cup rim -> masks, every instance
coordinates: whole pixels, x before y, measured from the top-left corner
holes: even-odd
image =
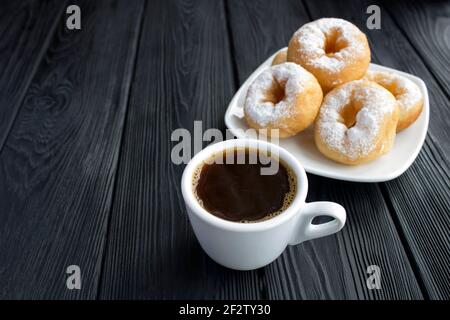
[[[190,211],[203,221],[222,229],[234,231],[243,231],[250,232],[261,231],[273,228],[293,218],[300,210],[305,201],[308,190],[308,182],[305,170],[299,161],[290,153],[285,149],[275,144],[263,140],[243,138],[245,139],[235,139],[227,140],[212,144],[208,146],[196,154],[190,161],[185,168],[182,177],[181,187],[186,206],[189,207]],[[270,150],[276,150],[280,159],[288,165],[293,171],[296,176],[297,182],[297,188],[294,200],[286,210],[272,218],[258,222],[244,223],[231,221],[220,218],[210,213],[200,205],[195,196],[192,186],[192,179],[194,171],[201,163],[216,153],[234,147],[244,147],[257,148],[266,147]]]

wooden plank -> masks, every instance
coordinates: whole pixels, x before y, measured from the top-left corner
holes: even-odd
[[[301,1],[293,2],[286,6],[286,1],[272,1],[270,2],[257,0],[255,1],[229,1],[225,1],[227,11],[229,14],[229,23],[232,34],[233,41],[232,45],[233,49],[238,77],[241,83],[263,62],[276,51],[283,47],[287,46],[293,32],[296,31],[301,24],[309,20]]]
[[[23,100],[24,95],[45,53],[58,21],[65,8],[65,1],[0,1],[0,87],[1,91],[0,98],[0,150],[1,150]]]
[[[267,284],[266,293],[269,298],[306,299],[399,299],[422,298],[422,295],[381,192],[376,184],[361,184],[342,182],[319,177],[312,175],[308,175],[310,182],[308,201],[328,200],[340,203],[348,210],[348,221],[343,230],[336,235],[307,242],[299,246],[291,247],[275,262],[264,269],[264,278]],[[242,69],[239,79],[242,84],[247,75],[271,53],[282,46],[286,46],[293,32],[303,24],[309,21],[308,11],[297,1],[278,1],[274,3],[254,3],[230,1],[229,5],[231,26],[238,69]],[[366,285],[367,267],[374,264],[381,268],[382,276],[382,290],[369,290]],[[247,70],[248,58],[258,56],[259,61],[252,64],[251,70]],[[266,42],[267,50],[262,48]],[[264,53],[259,57],[260,51]]]
[[[385,184],[385,189],[392,206],[395,210],[398,221],[398,225],[405,237],[410,248],[411,254],[414,258],[417,266],[418,273],[423,280],[429,298],[450,300],[450,274],[449,270],[450,262],[450,191],[449,187],[450,175],[450,169],[448,162],[438,148],[428,139],[421,153],[412,167],[398,179]]]
[[[276,298],[301,299],[418,299],[423,298],[404,251],[387,207],[378,188],[375,184],[358,184],[331,180],[311,175],[308,175],[310,182],[309,195],[307,201],[334,201],[342,204],[347,210],[347,222],[345,228],[336,235],[308,242],[296,247],[289,247],[288,251],[269,268],[268,272],[270,297]],[[381,268],[382,286],[381,290],[368,290],[366,283],[368,276],[366,268],[371,265],[377,265]]]
[[[223,3],[209,0],[174,2],[176,1],[149,1],[146,9],[130,103],[118,175],[118,181],[112,215],[100,295],[101,299],[120,299],[223,298],[248,299],[261,298],[258,272],[236,272],[220,267],[207,257],[195,239],[186,215],[180,188],[180,181],[184,166],[173,164],[170,157],[172,145],[171,134],[176,128],[186,128],[192,131],[194,120],[203,120],[203,128],[224,128],[223,117],[227,104],[233,93],[233,78]]]
[[[58,31],[27,93],[20,111],[0,157],[0,298],[65,298],[96,298],[98,285],[122,132],[135,56],[143,2],[138,0],[132,3],[105,1],[86,1],[76,2],[82,9],[82,31],[70,31],[65,28],[65,20],[58,20]],[[70,265],[78,265],[81,270],[81,290],[69,290],[66,286],[66,268]]]
[[[352,2],[336,4],[331,2],[322,3],[320,6],[312,1],[307,3],[309,9],[315,17],[332,15],[348,19],[357,24],[368,36],[374,62],[414,74],[422,78],[426,83],[429,90],[431,115],[429,131],[426,142],[418,158],[411,168],[403,175],[393,181],[380,185],[402,236],[406,242],[406,246],[416,273],[420,278],[426,296],[434,299],[450,297],[450,276],[448,269],[450,262],[449,230],[450,198],[448,191],[448,184],[450,172],[447,164],[450,158],[450,146],[448,136],[448,131],[450,115],[450,104],[448,98],[427,67],[390,15],[386,14],[385,7],[378,3],[382,9],[382,30],[367,30],[365,27],[367,15],[364,14],[368,5],[377,3],[372,1],[363,1],[356,4]],[[393,18],[410,15],[409,4]],[[416,30],[410,33],[415,34]]]
[[[417,51],[421,57],[447,93],[450,98],[450,67],[449,63],[450,59],[450,37],[449,33],[450,25],[450,1],[402,1],[395,1],[384,6],[389,13],[400,27],[404,35],[411,43],[414,47],[413,51]]]

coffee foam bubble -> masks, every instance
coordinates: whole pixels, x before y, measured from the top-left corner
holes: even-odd
[[[282,213],[291,205],[295,198],[297,191],[297,178],[295,174],[291,168],[284,162],[279,159],[271,158],[276,161],[285,168],[288,176],[289,184],[289,192],[285,196],[282,207],[275,212],[271,213],[260,219],[256,220],[242,220],[237,223],[255,223],[265,221],[273,218],[278,215]],[[200,198],[197,193],[197,188],[201,175],[203,167],[208,164],[211,159],[222,155],[228,150],[223,150],[212,155],[207,159],[197,166],[194,170],[192,177],[192,187],[193,193],[198,203],[207,211],[204,207],[203,202]],[[254,150],[247,148],[250,152]],[[239,148],[234,150],[240,150]]]
[[[198,203],[203,207],[203,202],[200,198],[197,193],[197,188],[200,178],[203,167],[205,165],[204,161],[203,163],[197,166],[194,171],[192,177],[192,187],[193,193]]]

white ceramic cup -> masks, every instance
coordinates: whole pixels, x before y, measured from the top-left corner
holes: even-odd
[[[319,202],[305,203],[308,187],[308,182],[304,168],[296,158],[286,150],[274,144],[262,140],[242,139],[233,139],[210,145],[195,155],[185,168],[182,179],[182,191],[189,219],[191,223],[195,234],[202,248],[214,261],[228,268],[239,270],[248,270],[260,268],[270,263],[278,257],[288,245],[295,245],[304,241],[329,235],[337,232],[344,226],[346,219],[346,211],[341,205],[331,202]],[[193,175],[196,168],[216,154],[236,147],[269,150],[277,155],[296,175],[297,183],[297,191],[294,200],[286,210],[271,219],[252,223],[242,223],[225,220],[208,213],[199,203],[194,195],[193,184]],[[318,216],[331,216],[334,220],[321,224],[312,224],[312,220]]]

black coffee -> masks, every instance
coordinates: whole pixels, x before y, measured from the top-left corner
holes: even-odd
[[[253,222],[269,219],[283,211],[291,204],[296,192],[296,182],[295,177],[291,170],[281,162],[277,162],[278,166],[274,174],[263,174],[262,168],[270,167],[269,161],[278,161],[261,151],[245,148],[247,149],[231,149],[214,155],[212,159],[199,167],[194,175],[193,181],[197,200],[207,211],[216,216],[230,221]]]

